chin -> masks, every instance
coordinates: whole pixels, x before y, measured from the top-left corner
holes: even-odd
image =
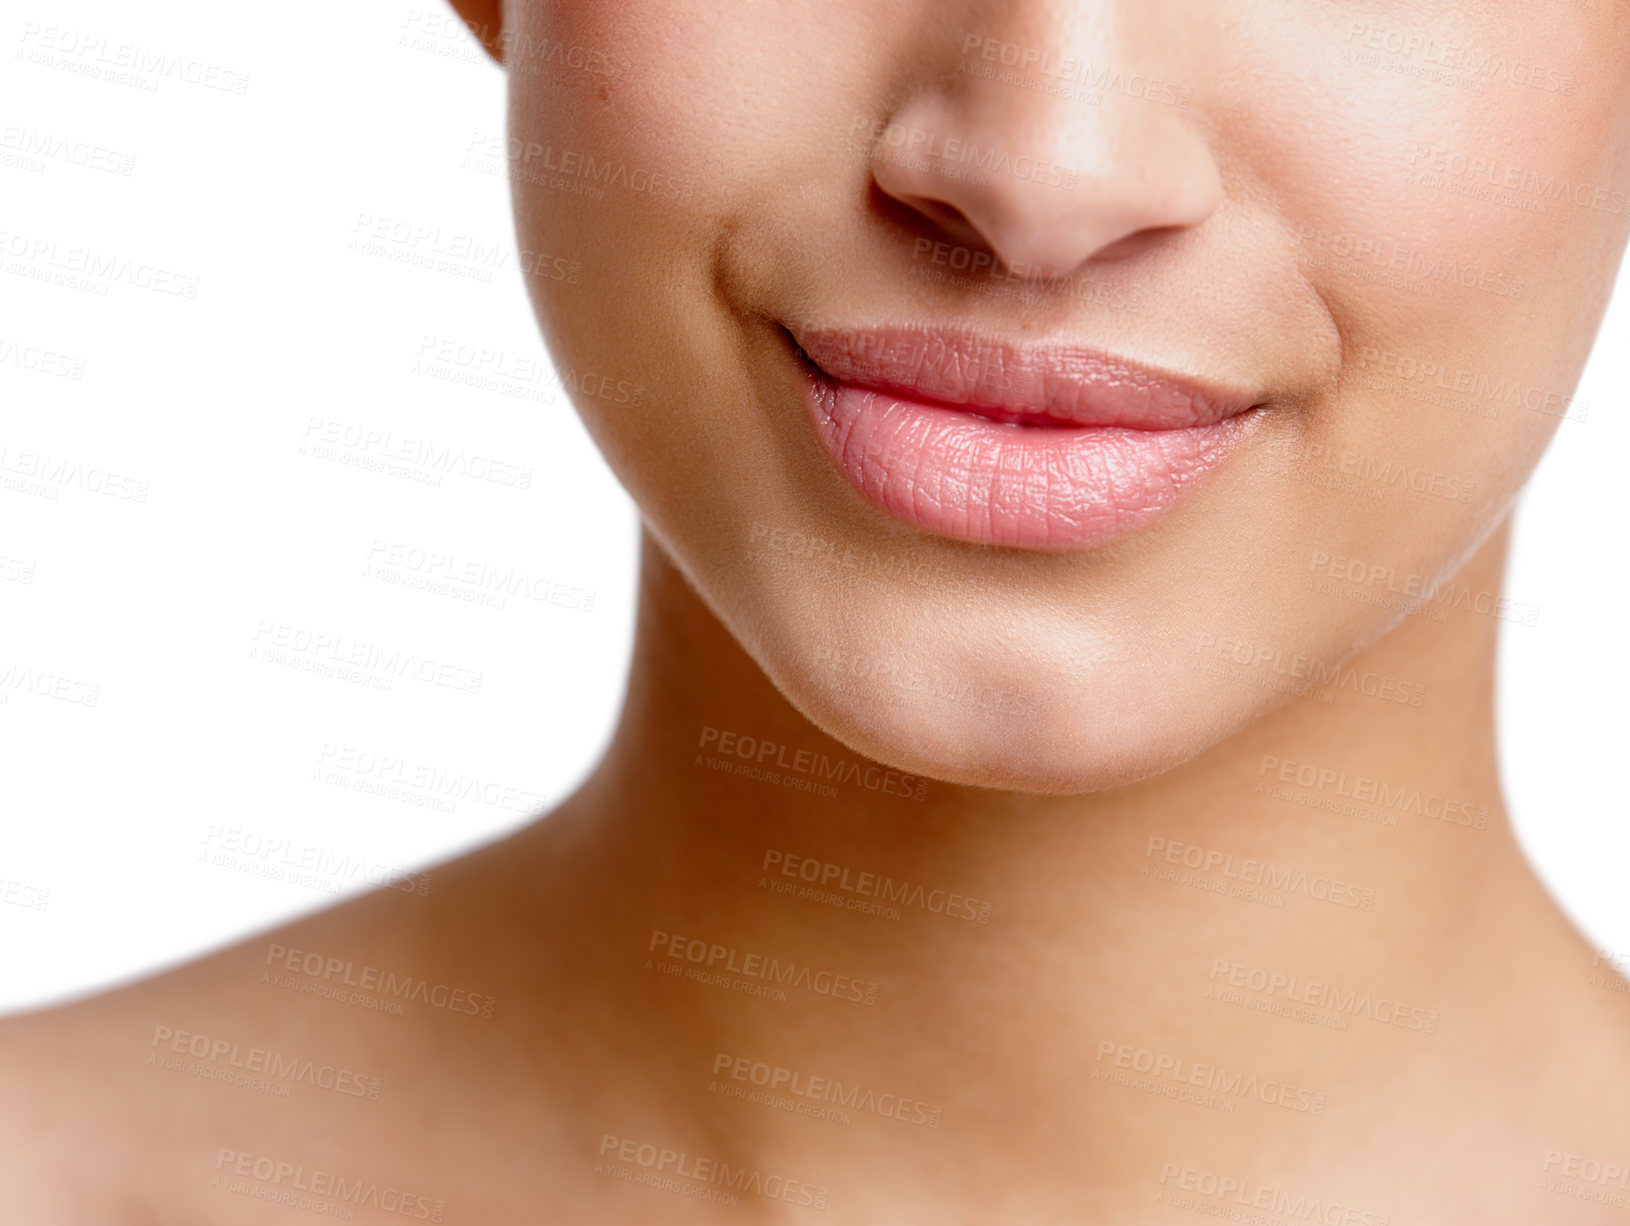
[[[1130,785],[1166,772],[1233,734],[1258,714],[1259,697],[1218,691],[1200,675],[1166,675],[1092,657],[1088,650],[1065,656],[1044,653],[1023,642],[976,655],[939,643],[906,659],[888,652],[887,641],[850,641],[840,647],[830,642],[808,643],[761,664],[789,702],[819,729],[856,752],[894,769],[943,783],[1040,795],[1083,794]]]

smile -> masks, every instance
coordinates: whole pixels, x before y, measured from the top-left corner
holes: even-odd
[[[958,332],[919,328],[848,329],[822,326],[791,330],[804,362],[806,405],[818,435],[839,471],[862,496],[894,518],[938,534],[977,543],[1043,550],[1086,549],[1128,535],[1155,520],[1230,453],[1261,405],[1253,396],[1166,374],[1114,357],[1070,346],[1019,346]]]

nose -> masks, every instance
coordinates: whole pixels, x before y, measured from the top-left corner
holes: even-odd
[[[1030,45],[1062,46],[1058,37],[1040,38],[1032,27],[1027,44],[975,33],[958,40],[958,68],[912,93],[877,131],[871,155],[871,177],[881,191],[961,242],[986,248],[1015,274],[1038,278],[1062,277],[1129,239],[1196,228],[1218,208],[1223,182],[1210,150],[1178,88],[1165,84],[1152,94],[1148,76],[1099,66],[1127,62],[1128,47],[1115,45],[1111,36],[1078,35],[1067,51],[1031,52]],[[1002,67],[1004,57],[1024,63],[1018,71]]]

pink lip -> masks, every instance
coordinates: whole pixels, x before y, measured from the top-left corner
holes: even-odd
[[[808,362],[806,399],[816,430],[840,471],[859,492],[891,516],[935,533],[978,543],[1055,550],[1094,547],[1132,532],[1155,519],[1228,454],[1254,401],[1248,396],[1164,374],[1117,358],[1070,346],[1015,346],[956,332],[918,328],[852,329],[795,326],[793,335]]]

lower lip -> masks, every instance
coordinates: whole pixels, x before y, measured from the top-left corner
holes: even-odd
[[[1256,413],[1248,412],[1204,426],[1158,430],[1103,426],[1035,426],[1000,423],[975,414],[833,381],[821,373],[806,370],[806,400],[818,434],[840,472],[858,492],[890,516],[930,532],[975,543],[1041,550],[1082,549],[1104,544],[1140,530],[1171,508],[1203,475],[1221,463]]]

